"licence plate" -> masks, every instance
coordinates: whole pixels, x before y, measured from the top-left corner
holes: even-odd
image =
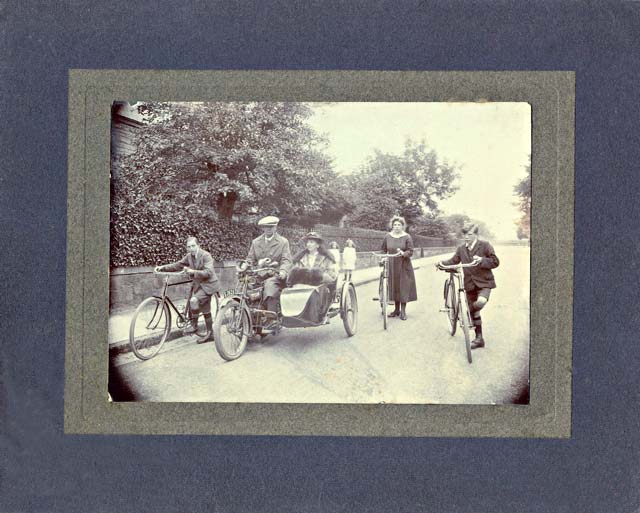
[[[238,295],[239,293],[240,292],[235,289],[228,289],[223,293],[223,297],[228,297],[232,295]]]

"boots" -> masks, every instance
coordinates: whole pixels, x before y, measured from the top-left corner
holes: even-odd
[[[395,302],[395,310],[388,314],[388,317],[392,318],[397,317],[400,315],[400,304],[399,302]]]
[[[266,323],[263,329],[270,330],[275,330],[279,327],[280,309],[279,298],[275,298],[270,296],[265,301],[266,310],[271,312],[275,312],[277,315],[275,319],[271,318],[272,320]]]
[[[205,322],[206,330],[205,334],[197,338],[197,343],[200,344],[205,343],[212,340],[212,318],[211,314],[204,314],[204,318]]]
[[[406,309],[406,303],[401,303],[400,305],[401,309],[400,314],[400,319],[404,321],[405,320],[407,320]]]
[[[470,344],[471,349],[481,348],[485,347],[485,342],[482,336],[482,326],[480,325],[476,325],[475,327],[476,335],[475,339],[472,341],[471,346]]]
[[[197,317],[195,318],[191,317],[189,320],[189,324],[183,329],[183,335],[190,335],[196,333],[197,329]]]
[[[471,346],[470,344],[471,349],[481,348],[485,347],[485,342],[482,336],[476,336],[476,338],[472,341]]]

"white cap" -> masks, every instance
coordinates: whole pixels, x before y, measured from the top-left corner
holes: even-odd
[[[274,216],[267,216],[265,217],[264,217],[258,221],[258,226],[276,226],[279,222],[279,218],[278,218]]]

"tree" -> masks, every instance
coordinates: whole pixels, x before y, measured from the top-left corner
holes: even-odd
[[[214,214],[219,218],[231,218],[234,214],[261,213],[274,213],[286,218],[301,215],[322,216],[330,186],[335,175],[330,160],[325,154],[326,142],[306,124],[313,111],[303,103],[231,102],[193,103],[146,103],[138,108],[149,124],[139,131],[136,153],[118,160],[114,166],[119,170],[115,179],[130,183],[141,192],[140,201],[163,202]]]
[[[520,240],[529,238],[527,231],[526,233],[522,226],[518,225],[517,228],[517,238]]]
[[[451,233],[450,227],[444,218],[439,216],[435,217],[431,217],[423,216],[421,219],[417,220],[412,231],[413,234],[429,237],[446,238],[450,237]]]
[[[352,224],[368,228],[385,229],[389,218],[395,214],[403,215],[409,225],[415,224],[424,215],[437,215],[438,200],[450,197],[457,188],[454,184],[457,174],[456,167],[439,161],[436,152],[428,149],[424,141],[416,143],[408,139],[403,152],[399,155],[384,153],[376,150],[360,169],[349,178],[352,191],[351,200],[353,205]]]
[[[495,237],[492,231],[484,221],[474,219],[465,214],[453,214],[443,218],[449,228],[449,233],[453,235],[457,238],[462,238],[463,236],[462,230],[465,224],[476,224],[478,227],[478,235],[488,239],[492,239]]]
[[[531,209],[531,159],[529,155],[529,161],[525,168],[526,176],[517,182],[514,188],[514,193],[517,197],[516,205],[521,213],[520,218],[516,221],[517,231],[517,235],[519,239],[530,239]]]

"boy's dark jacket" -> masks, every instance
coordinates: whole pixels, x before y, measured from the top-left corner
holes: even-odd
[[[471,263],[475,255],[482,257],[482,260],[478,266],[464,269],[464,284],[465,290],[470,290],[474,288],[496,288],[495,280],[491,269],[495,268],[499,266],[499,260],[492,246],[489,242],[478,239],[473,249],[470,252],[465,243],[458,247],[454,255],[451,259],[441,262],[445,265],[452,265],[460,263]]]

